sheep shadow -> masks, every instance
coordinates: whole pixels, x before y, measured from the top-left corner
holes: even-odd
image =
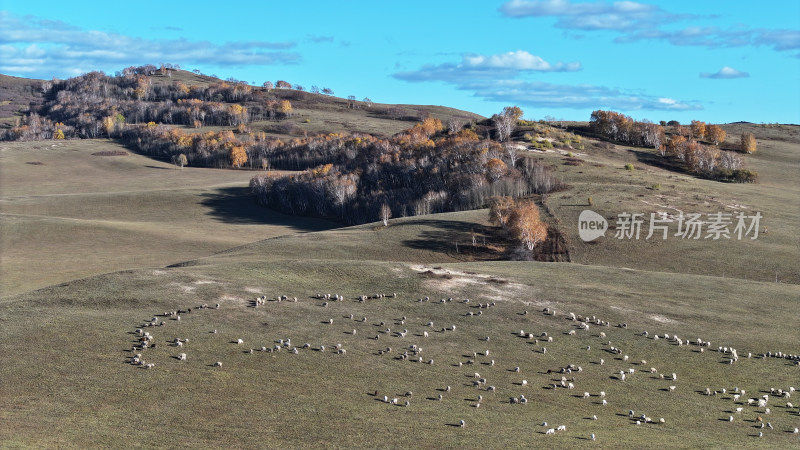
[[[448,423],[445,425],[452,427],[460,428],[462,427],[461,424],[457,423]]]

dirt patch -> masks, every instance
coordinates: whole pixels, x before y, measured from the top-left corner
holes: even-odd
[[[196,286],[191,286],[185,285],[175,282],[174,282],[169,285],[177,287],[184,293],[192,293],[196,290]]]
[[[484,286],[486,291],[478,295],[485,300],[501,301],[512,300],[522,302],[519,298],[524,295],[531,295],[531,288],[526,285],[512,282],[508,280],[491,275],[453,270],[437,267],[415,266],[410,267],[423,277],[427,278],[424,283],[427,288],[449,293],[463,288],[467,286]]]
[[[236,303],[245,304],[249,302],[249,300],[246,300],[240,297],[235,296],[230,294],[224,294],[219,298],[219,302],[221,303],[225,302],[230,303]]]
[[[662,323],[676,323],[676,321],[672,319],[670,319],[664,316],[653,314],[655,315],[650,315],[649,318],[657,322]]]
[[[93,156],[128,156],[128,152],[127,152],[120,150],[115,150],[111,151],[101,151],[92,153]]]

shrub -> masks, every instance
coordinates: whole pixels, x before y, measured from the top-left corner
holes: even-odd
[[[659,183],[655,183],[657,184],[653,184],[652,187],[653,190],[660,190],[661,188],[661,184]]]
[[[628,163],[624,165],[625,170],[632,171],[635,169],[633,164],[629,163]]]

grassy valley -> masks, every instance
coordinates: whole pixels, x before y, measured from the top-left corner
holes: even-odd
[[[566,253],[555,262],[511,261],[517,242],[489,220],[489,209],[402,216],[354,226],[318,218],[283,215],[258,204],[247,188],[254,174],[300,177],[300,171],[178,166],[110,139],[54,139],[0,143],[0,361],[0,447],[296,447],[621,448],[792,448],[798,444],[800,371],[798,224],[800,217],[800,128],[796,125],[723,124],[730,137],[749,131],[758,139],[758,152],[742,156],[758,183],[724,183],[681,171],[649,149],[607,142],[583,131],[580,143],[530,141],[523,126],[511,140],[521,157],[547,168],[564,189],[526,196],[540,207],[542,219],[563,238]],[[456,118],[483,132],[492,126],[482,116],[438,106],[364,104],[330,96],[276,89],[274,95],[292,101],[293,116],[248,122],[249,131],[288,141],[319,133],[367,133],[385,140],[416,125],[426,112],[443,122]],[[615,239],[616,218],[622,213],[761,213],[758,239],[643,239]],[[578,215],[589,208],[610,222],[605,237],[585,243],[578,234]],[[153,76],[154,82],[210,85],[219,81],[183,70]],[[186,133],[231,130],[229,126],[180,127]],[[565,125],[580,135],[587,123]],[[551,137],[568,131],[546,126]]]

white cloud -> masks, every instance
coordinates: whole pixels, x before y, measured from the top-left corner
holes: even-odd
[[[289,50],[297,45],[293,42],[243,41],[216,44],[206,41],[191,41],[184,39],[163,40],[139,38],[93,30],[85,30],[60,21],[43,20],[32,16],[18,17],[6,12],[0,12],[0,73],[23,73],[44,78],[71,76],[93,70],[108,68],[121,69],[129,65],[156,64],[164,62],[186,65],[197,64],[219,66],[234,66],[288,64],[300,61],[300,54]]]
[[[656,97],[614,88],[586,84],[568,85],[532,81],[510,80],[502,80],[490,83],[484,82],[467,83],[457,86],[460,89],[474,92],[475,96],[486,100],[539,108],[566,109],[607,109],[621,111],[655,110],[674,111],[697,110],[703,109],[701,104],[679,101],[664,97]]]
[[[482,55],[467,55],[463,57],[463,65],[470,68],[501,69],[524,71],[528,70],[533,71],[572,71],[580,69],[580,63],[559,63],[552,65],[540,57],[523,50],[519,50],[497,55],[486,56]]]
[[[464,54],[460,63],[446,63],[435,65],[426,65],[418,70],[396,73],[393,77],[409,81],[442,81],[454,83],[478,79],[489,80],[494,79],[513,78],[524,72],[564,72],[582,70],[579,62],[566,63],[560,62],[552,64],[540,57],[523,50],[519,50],[500,54],[490,55]]]
[[[725,66],[717,72],[713,74],[704,72],[700,74],[700,78],[721,79],[726,79],[745,78],[749,77],[749,73],[740,71],[728,66]]]
[[[515,18],[538,17],[556,17],[555,27],[567,30],[599,31],[597,30],[617,31],[620,35],[613,40],[617,43],[625,43],[643,40],[661,40],[677,46],[697,46],[709,48],[722,48],[752,46],[761,46],[770,47],[776,51],[791,51],[800,49],[800,30],[784,29],[757,29],[739,25],[724,29],[714,26],[687,26],[676,29],[665,29],[664,25],[690,20],[714,20],[717,16],[703,16],[673,13],[654,5],[629,1],[609,2],[574,2],[570,0],[512,0],[503,4],[498,10],[507,17]]]

